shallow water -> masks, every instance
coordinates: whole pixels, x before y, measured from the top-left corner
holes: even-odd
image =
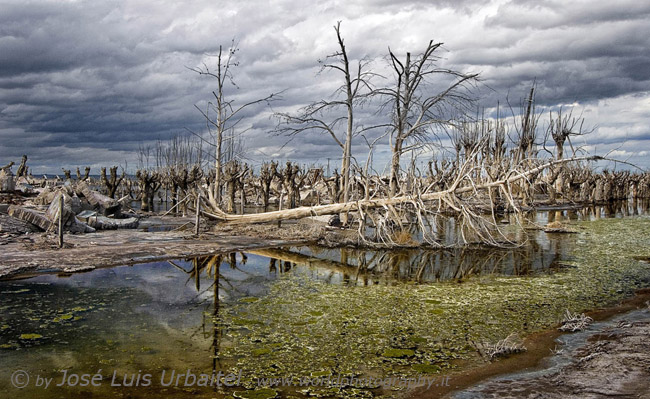
[[[45,275],[23,280],[0,282],[0,397],[182,397],[273,396],[277,390],[287,396],[365,397],[396,394],[407,388],[406,379],[434,375],[481,362],[480,350],[514,332],[522,335],[554,325],[566,310],[581,311],[609,304],[632,294],[635,288],[650,286],[650,266],[633,258],[649,255],[650,219],[643,217],[574,222],[579,234],[548,234],[535,231],[528,247],[506,250],[404,251],[387,253],[311,248],[288,248],[199,259],[118,267],[71,275]],[[192,374],[234,373],[238,387],[201,386],[186,375],[188,368]],[[56,386],[66,374],[95,374],[101,369],[99,386]],[[292,378],[292,383],[307,382],[311,385],[258,390],[259,378]],[[24,389],[13,387],[11,377],[20,369],[31,377]],[[172,372],[185,375],[170,386],[164,386]],[[393,378],[390,387],[364,377]],[[597,219],[576,213],[575,219]],[[549,214],[539,214],[538,221],[545,222]],[[43,377],[53,379],[45,390]],[[349,379],[342,388],[341,377]]]

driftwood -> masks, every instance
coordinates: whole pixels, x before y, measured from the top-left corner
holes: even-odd
[[[28,158],[27,155],[23,155],[21,161],[21,162],[16,173],[16,177],[26,177],[28,174],[28,168],[26,164]]]
[[[77,215],[76,218],[94,229],[101,230],[128,229],[133,228],[137,228],[139,224],[139,219],[135,217],[120,219],[111,218],[99,215],[93,211],[86,211]]]
[[[213,212],[201,211],[204,216],[224,223],[235,224],[262,223],[305,218],[305,217],[337,214],[375,208],[388,208],[396,205],[435,200],[445,201],[451,198],[456,198],[460,194],[476,191],[502,188],[508,193],[509,185],[535,175],[548,168],[556,165],[573,162],[601,160],[605,158],[598,156],[588,156],[550,161],[541,165],[522,172],[512,171],[509,177],[488,183],[459,187],[463,176],[459,176],[449,189],[436,192],[422,194],[417,196],[411,195],[405,195],[389,198],[362,200],[309,207],[302,207],[277,211],[243,215],[230,215],[218,209],[212,209]],[[514,209],[518,209],[511,197],[510,204]]]
[[[139,219],[135,218],[117,219],[110,218],[102,216],[94,216],[88,218],[88,224],[92,227],[98,230],[130,229],[137,228],[139,224]]]

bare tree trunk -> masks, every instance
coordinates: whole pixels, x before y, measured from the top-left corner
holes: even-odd
[[[389,192],[391,197],[396,195],[399,185],[400,158],[402,150],[402,140],[398,137],[396,137],[391,159],[391,168],[389,188]]]

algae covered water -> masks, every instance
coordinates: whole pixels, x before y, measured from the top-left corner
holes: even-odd
[[[398,395],[414,383],[444,384],[449,372],[483,363],[482,348],[515,333],[520,336],[556,325],[565,311],[580,312],[613,303],[650,284],[650,266],[647,262],[650,240],[650,217],[634,217],[574,222],[569,226],[578,234],[548,235],[541,232],[525,247],[509,250],[399,251],[390,253],[312,248],[286,248],[96,270],[85,274],[40,276],[23,280],[0,282],[0,396],[9,398],[108,397],[365,397]]]

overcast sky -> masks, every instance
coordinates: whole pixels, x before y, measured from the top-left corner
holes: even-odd
[[[240,127],[250,129],[244,134],[248,159],[256,161],[289,157],[304,163],[326,163],[328,158],[340,157],[340,149],[327,137],[304,134],[284,146],[286,138],[269,135],[274,126],[272,111],[289,111],[330,94],[338,81],[335,73],[319,74],[318,60],[338,49],[333,25],[339,20],[350,58],[376,58],[373,69],[385,73],[384,57],[389,47],[398,54],[422,51],[430,39],[444,43],[442,65],[466,72],[480,72],[483,82],[478,93],[486,107],[509,100],[516,105],[536,79],[538,107],[571,107],[585,118],[585,127],[593,132],[577,142],[598,155],[614,150],[613,156],[650,167],[650,1],[498,1],[450,0],[430,1],[382,0],[350,1],[322,0],[312,5],[300,0],[256,1],[159,1],[0,1],[0,165],[28,154],[33,173],[59,172],[61,167],[91,166],[95,168],[128,162],[129,169],[137,165],[137,147],[192,130],[200,133],[206,125],[195,106],[204,107],[216,82],[189,70],[204,64],[215,67],[214,55],[221,44],[227,48],[234,37],[238,43],[237,66],[233,71],[238,88],[229,87],[227,94],[238,104],[284,90],[282,98],[270,107],[253,108]],[[363,140],[356,141],[355,155],[368,152]],[[376,158],[385,159],[387,152],[379,147]]]

